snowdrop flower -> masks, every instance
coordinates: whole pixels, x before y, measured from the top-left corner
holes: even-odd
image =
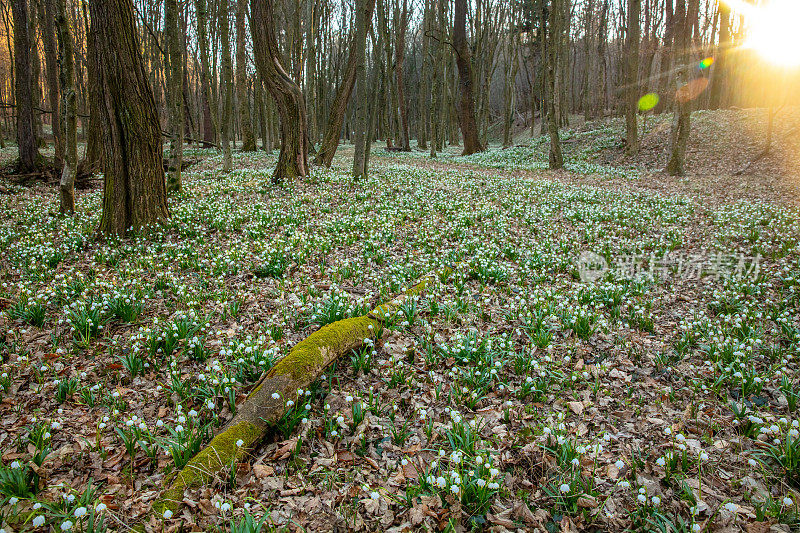
[[[79,518],[87,514],[87,508],[82,506],[77,508],[74,512],[74,517]]]
[[[559,488],[560,492],[565,493],[571,492],[570,491],[570,487],[568,484],[564,483],[562,484],[561,484]]]
[[[100,513],[106,510],[107,508],[106,504],[101,502],[95,507],[95,511],[98,513]]]
[[[220,511],[223,513],[225,513],[231,509],[231,505],[227,502],[225,502],[220,505]]]
[[[32,520],[32,525],[37,528],[43,526],[45,522],[45,518],[43,515],[39,515]]]
[[[709,458],[708,454],[704,451],[701,451],[699,455],[699,459],[702,461],[707,461]]]
[[[640,503],[645,504],[647,501],[646,495],[640,494],[637,497],[637,499]]]
[[[167,509],[163,512],[163,518],[168,520],[172,518],[173,514],[171,510]]]
[[[274,398],[275,400],[280,399],[280,394],[276,392],[275,392],[271,395],[273,400]]]
[[[660,457],[656,460],[656,464],[661,467],[664,467],[666,463],[665,459],[664,457]]]
[[[73,524],[69,519],[61,524],[60,529],[63,531],[68,531],[72,529],[73,525]]]
[[[460,487],[457,485],[453,484],[452,486],[451,484],[450,490],[452,493],[457,494],[460,492]]]
[[[19,499],[16,497],[11,497],[9,500],[9,504],[14,505],[17,503],[18,503]]]
[[[725,509],[731,512],[737,512],[739,508],[738,505],[732,502],[727,502],[724,506]]]
[[[659,505],[661,500],[660,497],[656,496],[654,496],[651,499],[651,501],[655,507]]]
[[[793,505],[793,501],[790,497],[786,496],[788,497],[784,497],[782,501],[785,506],[791,506]]]
[[[621,460],[617,460],[614,464],[616,468],[621,469],[625,466],[625,463]]]
[[[236,444],[236,447],[239,448],[243,446],[244,445],[244,441],[242,439],[238,439],[235,444]]]

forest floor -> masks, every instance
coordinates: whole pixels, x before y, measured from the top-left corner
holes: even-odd
[[[649,119],[640,157],[624,157],[622,122],[592,123],[564,133],[567,169],[546,171],[547,141],[543,137],[463,158],[453,146],[431,161],[425,151],[389,153],[374,145],[369,178],[356,182],[349,176],[352,148],[343,145],[331,170],[315,169],[310,180],[276,188],[268,182],[276,154],[234,153],[234,171],[223,175],[221,155],[187,148],[187,157],[200,159],[184,173],[184,192],[170,199],[170,221],[150,233],[125,240],[97,240],[101,189],[79,190],[75,218],[57,216],[57,188],[42,183],[24,187],[6,182],[0,198],[0,527],[11,531],[125,531],[140,522],[150,531],[253,531],[238,525],[245,513],[266,520],[262,530],[641,531],[789,531],[800,527],[800,373],[800,211],[798,207],[799,111],[777,117],[772,153],[749,165],[763,149],[765,110],[695,112],[685,178],[662,175],[670,128],[665,118]],[[230,418],[261,374],[316,328],[348,316],[359,316],[427,273],[454,266],[419,298],[409,300],[376,344],[345,356],[319,379],[256,450],[210,485],[186,493],[182,510],[168,517],[149,515],[150,505],[173,474]],[[0,164],[14,158],[13,146],[0,153]]]

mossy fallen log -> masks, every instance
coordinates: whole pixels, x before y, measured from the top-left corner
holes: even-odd
[[[324,326],[296,345],[291,351],[266,373],[246,399],[237,409],[237,413],[224,429],[179,472],[174,477],[169,486],[152,505],[152,513],[161,518],[166,511],[176,514],[183,500],[185,490],[200,487],[210,482],[233,463],[241,461],[252,448],[259,443],[270,427],[279,421],[287,411],[287,401],[297,402],[297,389],[305,389],[320,376],[327,367],[340,357],[363,346],[365,339],[374,339],[383,322],[393,319],[406,299],[421,294],[436,280],[435,275],[431,274],[424,277],[415,285],[394,299],[378,306],[365,316],[344,319]]]

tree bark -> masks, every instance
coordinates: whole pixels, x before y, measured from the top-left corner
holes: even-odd
[[[399,144],[398,148],[403,151],[410,152],[410,130],[408,122],[408,114],[403,76],[404,74],[405,50],[405,40],[408,22],[408,13],[407,0],[399,0],[395,10],[396,37],[395,48],[395,70],[397,94],[397,101],[399,121],[399,134],[398,138]],[[402,9],[398,4],[402,1]]]
[[[638,80],[639,58],[640,22],[641,0],[628,0],[626,54],[627,58],[626,67],[626,150],[629,155],[636,154],[639,149],[638,128],[637,119],[639,92]]]
[[[714,59],[711,85],[710,90],[710,98],[709,107],[712,109],[718,109],[727,105],[726,91],[728,82],[727,77],[727,56],[731,43],[730,20],[730,8],[721,0],[718,4],[719,28],[719,42]]]
[[[34,92],[38,90],[34,84],[34,74],[30,51],[36,45],[30,33],[29,18],[30,14],[27,0],[14,0],[11,4],[12,8],[14,27],[15,97],[17,109],[17,129],[16,134],[19,153],[19,162],[18,169],[20,173],[34,173],[42,166],[42,159],[38,149],[38,139],[34,111]]]
[[[77,109],[75,85],[75,73],[73,44],[69,29],[67,14],[66,0],[57,0],[57,12],[55,18],[55,24],[57,31],[59,70],[63,116],[64,136],[64,165],[60,181],[60,213],[73,213],[75,209],[75,197],[74,193],[75,179],[77,172]]]
[[[366,19],[360,17],[356,18],[356,25],[350,48],[351,52],[349,56],[343,79],[338,89],[331,108],[325,133],[321,147],[314,160],[315,164],[330,167],[341,137],[342,124],[353,89],[355,85],[360,55],[362,63],[366,44],[366,29],[371,23],[376,0],[367,0],[358,10],[364,10]]]
[[[281,62],[281,55],[275,33],[274,0],[251,0],[251,16],[250,21],[256,66],[260,76],[264,81],[277,106],[280,117],[281,145],[279,156],[272,179],[275,184],[307,176],[309,171],[308,158],[309,145],[305,103],[301,89],[287,74]]]
[[[466,35],[466,0],[455,0],[454,8],[453,45],[455,49],[457,66],[459,78],[460,97],[459,108],[459,120],[464,143],[463,156],[486,150],[480,143],[475,115],[475,106],[473,92],[473,87],[471,57]]]
[[[163,165],[163,150],[160,127],[153,92],[147,80],[134,21],[134,9],[132,0],[92,0],[90,7],[100,90],[100,119],[105,142],[103,159],[104,179],[103,210],[99,231],[108,234],[123,235],[166,219],[168,215]]]
[[[170,144],[169,165],[167,179],[167,192],[180,192],[182,185],[183,138],[184,134],[184,110],[182,93],[183,83],[183,58],[178,21],[178,0],[165,0],[164,9],[164,26],[167,49],[168,99],[170,138]]]
[[[223,93],[223,104],[220,128],[223,151],[223,172],[230,172],[232,168],[232,156],[230,143],[232,118],[233,80],[230,37],[229,4],[228,0],[220,0],[219,13],[222,62],[222,79],[220,89]]]
[[[55,153],[53,162],[53,166],[58,169],[62,168],[64,157],[64,145],[62,117],[60,112],[59,67],[57,63],[58,49],[55,24],[56,12],[55,0],[39,0],[40,27],[45,58],[45,68],[47,81],[51,120],[51,126],[54,142]]]
[[[212,96],[208,38],[207,34],[208,14],[206,0],[195,0],[195,5],[197,21],[198,46],[201,65],[201,94],[203,117],[203,147],[212,147],[216,141],[217,120],[216,113],[216,102],[212,103]]]
[[[359,0],[356,5],[356,25],[355,46],[352,53],[356,55],[356,76],[357,92],[356,111],[355,144],[353,168],[353,174],[355,178],[365,177],[368,170],[366,166],[366,147],[371,133],[369,125],[368,105],[369,101],[366,76],[366,40],[367,28],[371,23],[375,0]]]
[[[548,91],[546,97],[546,102],[548,118],[548,132],[550,140],[549,161],[549,169],[554,170],[561,169],[564,164],[559,134],[559,127],[557,101],[559,94],[556,90],[555,78],[558,59],[559,44],[561,36],[561,0],[552,0],[549,16],[545,16],[546,9],[543,5],[542,24],[541,31],[545,32],[547,67],[547,77]]]
[[[236,17],[236,78],[237,98],[239,109],[239,116],[242,139],[242,151],[246,152],[255,151],[256,149],[253,127],[248,95],[248,79],[246,69],[246,51],[245,47],[246,39],[245,23],[247,15],[247,0],[236,0],[237,4]]]
[[[675,26],[674,41],[674,54],[675,62],[679,65],[676,77],[676,88],[674,102],[673,120],[671,130],[670,158],[667,165],[666,170],[669,175],[676,176],[684,175],[685,154],[690,130],[691,95],[687,85],[688,81],[687,68],[684,64],[689,57],[687,48],[692,25],[691,18],[691,4],[692,0],[688,0],[690,4],[688,11],[686,4],[687,0],[677,0],[675,7],[674,22]]]

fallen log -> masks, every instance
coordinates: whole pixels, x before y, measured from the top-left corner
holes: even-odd
[[[404,300],[424,292],[436,279],[436,274],[429,274],[415,285],[391,301],[381,304],[364,316],[344,319],[324,326],[300,342],[261,379],[246,399],[237,409],[237,413],[224,429],[179,472],[174,477],[169,486],[152,505],[150,512],[161,518],[168,511],[170,516],[175,515],[182,503],[185,490],[197,488],[210,482],[226,468],[243,459],[261,440],[270,428],[282,418],[288,408],[286,402],[298,400],[297,389],[307,389],[323,372],[327,367],[340,357],[364,345],[366,339],[374,339],[384,321],[392,320],[399,312]],[[450,272],[449,266],[445,271]]]

